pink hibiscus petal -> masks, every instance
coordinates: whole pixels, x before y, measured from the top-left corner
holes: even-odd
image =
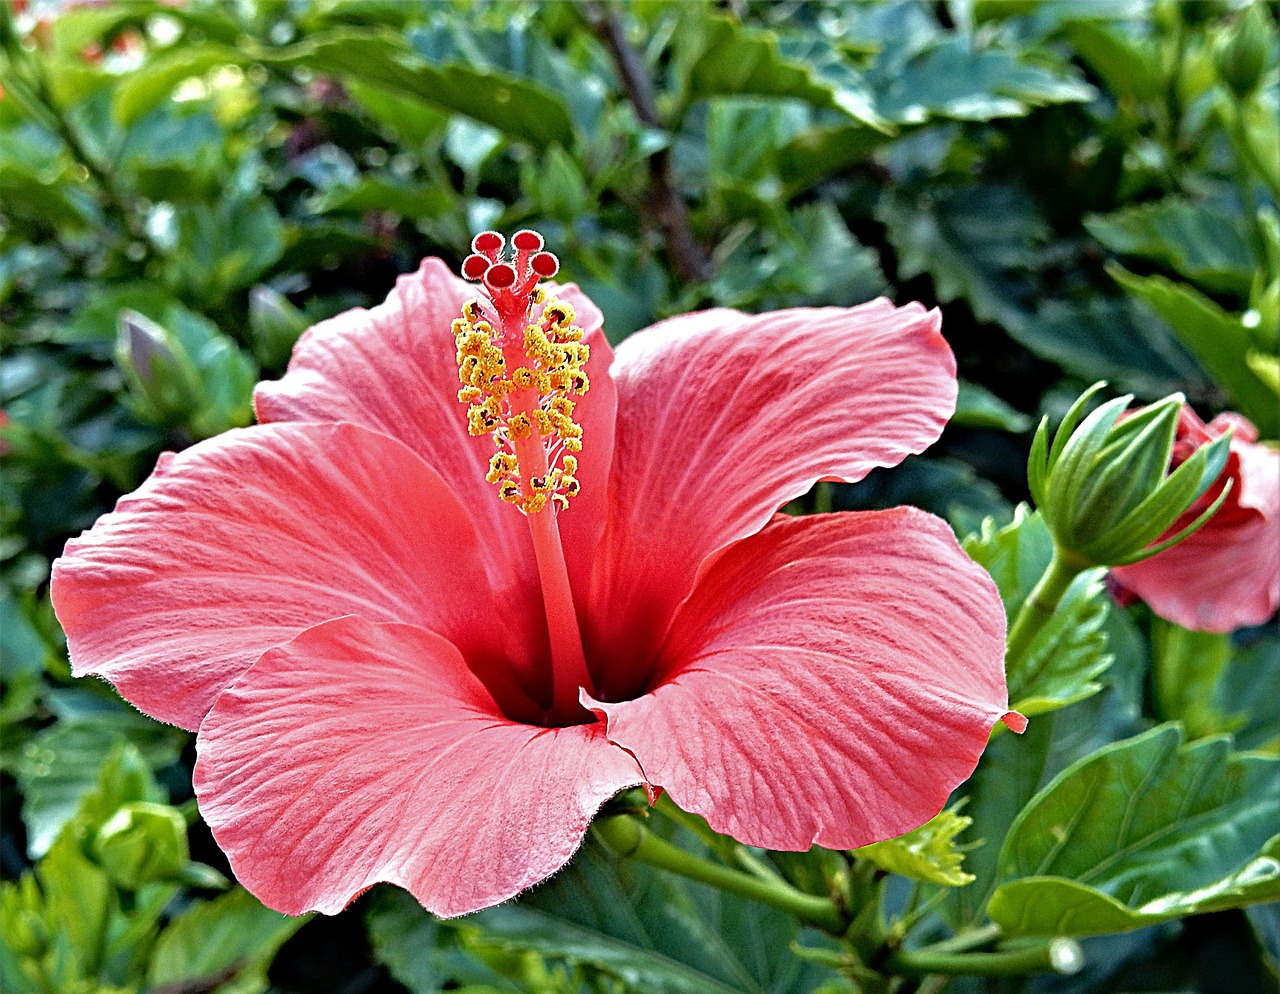
[[[1113,571],[1124,588],[1142,598],[1158,616],[1192,630],[1224,633],[1246,625],[1263,624],[1272,616],[1280,599],[1280,546],[1277,542],[1275,519],[1258,518],[1228,527],[1215,527],[1212,520],[1193,536],[1150,559]]]
[[[375,624],[351,617],[320,624],[268,653],[220,697],[200,729],[194,781],[200,808],[240,882],[272,908],[291,915],[313,910],[334,914],[372,884],[383,881],[404,887],[437,916],[456,916],[498,903],[556,872],[579,847],[594,812],[614,793],[644,780],[633,758],[604,739],[602,723],[548,729],[507,721],[448,641],[411,625]]]
[[[151,477],[85,534],[70,541],[53,570],[52,598],[67,637],[75,675],[99,674],[148,715],[195,730],[219,693],[268,649],[321,621],[352,613],[376,621],[401,621],[428,626],[463,647],[473,665],[545,653],[531,634],[545,631],[536,591],[485,558],[470,517],[438,474],[397,440],[354,425],[280,424],[232,431],[161,460]]]
[[[759,533],[732,545],[705,570],[672,624],[650,692],[631,701],[589,704],[607,717],[609,738],[636,756],[649,782],[667,791],[678,806],[704,816],[712,828],[748,844],[783,850],[803,850],[813,844],[850,849],[909,831],[939,812],[954,788],[972,773],[994,723],[1008,712],[1003,663],[1005,615],[991,578],[962,552],[944,521],[912,508],[883,512],[844,513],[797,519],[779,516]]]
[[[496,487],[484,480],[494,448],[492,439],[468,435],[466,405],[457,401],[459,382],[452,325],[464,303],[482,296],[480,288],[453,275],[440,259],[426,259],[415,273],[402,275],[384,303],[371,309],[354,308],[310,328],[298,341],[286,375],[280,381],[261,383],[255,393],[255,410],[260,421],[352,422],[401,440],[437,471],[472,512],[485,539],[510,557],[510,571],[531,572],[533,555],[524,518],[496,498]],[[579,461],[583,492],[574,500],[585,505],[604,501],[603,487],[587,485],[605,476],[611,453],[615,398],[607,373],[612,354],[601,330],[602,315],[576,286],[548,284],[545,290],[572,305],[593,353],[586,371],[592,385],[574,412],[587,440]],[[585,530],[578,546],[593,547],[600,528]],[[602,518],[598,507],[592,515],[581,510],[576,517]]]
[[[1229,412],[1218,416],[1206,428],[1188,406],[1182,410],[1181,434],[1189,443],[1186,454],[1233,428],[1228,465],[1218,483],[1168,530],[1174,534],[1197,518],[1221,492],[1224,479],[1230,479],[1234,488],[1212,519],[1190,537],[1147,560],[1111,571],[1123,591],[1139,596],[1159,616],[1191,630],[1225,633],[1240,627],[1266,623],[1280,604],[1280,543],[1277,539],[1277,524],[1280,520],[1280,450],[1256,442],[1257,430],[1242,416]]]
[[[796,309],[755,316],[720,309],[673,318],[632,336],[619,346],[612,371],[619,392],[609,522],[591,586],[591,618],[609,618],[588,635],[596,655],[645,654],[661,637],[676,605],[688,593],[701,561],[714,551],[761,528],[778,508],[822,479],[858,480],[875,467],[890,466],[934,443],[954,409],[957,387],[954,356],[939,332],[940,316],[914,304],[899,309],[883,298],[851,309]]]

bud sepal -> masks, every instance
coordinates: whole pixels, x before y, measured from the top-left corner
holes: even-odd
[[[1223,473],[1229,453],[1229,434],[1201,447],[1170,470],[1183,396],[1177,393],[1130,413],[1131,394],[1106,402],[1082,418],[1089,401],[1105,384],[1097,383],[1073,404],[1050,442],[1047,418],[1041,421],[1034,438],[1028,466],[1029,487],[1063,556],[1078,567],[1132,565],[1191,535],[1211,518],[1226,498],[1230,483],[1194,521],[1171,537],[1161,539]]]

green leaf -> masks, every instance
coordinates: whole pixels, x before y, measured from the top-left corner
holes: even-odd
[[[881,131],[862,125],[842,125],[819,125],[806,129],[778,149],[774,157],[778,173],[785,185],[788,198],[798,195],[825,178],[866,160],[874,152],[893,139]]]
[[[224,978],[217,986],[200,988],[221,991],[235,990],[235,994],[256,994],[267,989],[267,970],[276,952],[311,916],[292,918],[270,910],[242,888],[236,888],[212,900],[196,904],[175,918],[160,935],[154,948],[147,974],[147,982],[152,986],[189,984],[215,977]]]
[[[751,94],[760,96],[797,98],[818,106],[837,110],[865,126],[886,132],[891,130],[876,111],[860,76],[830,43],[816,35],[802,39],[788,39],[785,47],[774,32],[746,26],[734,18],[715,14],[702,4],[685,5],[675,31],[675,50],[671,68],[680,85],[680,108],[710,96]]]
[[[496,970],[460,947],[458,932],[425,911],[407,892],[392,887],[380,887],[374,892],[366,917],[370,941],[378,960],[387,967],[392,976],[414,994],[435,994],[451,985],[487,985],[496,989],[516,991],[522,989],[506,979]]]
[[[900,837],[873,844],[853,851],[856,857],[869,861],[881,869],[919,881],[951,887],[965,886],[976,878],[962,869],[964,852],[955,846],[954,838],[971,825],[972,819],[958,813],[959,804],[943,811],[922,826]]]
[[[1026,276],[1034,268],[1038,246],[1048,238],[1048,228],[1031,199],[1019,188],[1003,184],[977,184],[963,188],[948,188],[937,185],[926,191],[894,190],[880,200],[875,217],[886,225],[888,238],[897,256],[899,279],[904,280],[927,274],[932,278],[935,295],[943,302],[965,299],[979,319],[1011,328],[1021,325],[1034,306],[1035,296]]]
[[[836,509],[884,509],[910,504],[944,517],[958,534],[967,534],[980,527],[987,518],[1007,519],[1012,513],[1012,508],[998,488],[988,480],[978,475],[970,464],[958,459],[911,456],[896,468],[875,471],[857,483],[839,488]]]
[[[764,310],[798,306],[847,306],[869,300],[885,290],[885,280],[875,251],[856,242],[834,205],[824,202],[801,206],[739,245],[724,261],[707,289],[721,305]]]
[[[1156,261],[1211,292],[1223,292],[1247,297],[1257,263],[1236,217],[1203,205],[1196,205],[1175,196],[1152,203],[1134,206],[1105,215],[1090,215],[1084,221],[1086,229],[1114,253]]]
[[[1156,100],[1161,97],[1165,85],[1158,44],[1152,39],[1138,39],[1124,32],[1123,28],[1087,21],[1077,21],[1066,26],[1064,34],[1077,54],[1098,76],[1113,95],[1129,95],[1143,102]]]
[[[114,86],[111,107],[112,115],[119,124],[128,126],[164,102],[181,82],[192,77],[201,76],[215,68],[228,65],[244,66],[249,62],[245,53],[232,46],[209,42],[201,44],[180,44],[149,59]]]
[[[1236,747],[1280,757],[1280,694],[1259,693],[1259,689],[1280,686],[1280,636],[1271,628],[1238,633],[1233,640],[1230,660],[1217,680],[1211,707],[1231,721],[1237,716],[1243,717],[1243,723],[1232,729]]]
[[[153,884],[123,895],[103,870],[85,855],[96,830],[126,803],[163,801],[162,794],[140,752],[124,743],[107,755],[93,789],[84,797],[74,815],[34,868],[42,908],[28,908],[41,914],[53,955],[44,960],[46,979],[37,990],[92,991],[133,987],[140,974],[141,960],[158,919],[178,888],[172,884]],[[34,888],[23,884],[29,898],[35,898]]]
[[[1152,622],[1155,696],[1160,715],[1166,719],[1180,722],[1191,739],[1236,731],[1245,724],[1247,714],[1223,714],[1217,703],[1220,684],[1230,663],[1232,652],[1230,635],[1207,632],[1193,632],[1155,617]]]
[[[1231,752],[1230,741],[1220,737],[1184,745],[1177,725],[1164,725],[1130,739],[1109,745],[1062,772],[1031,801],[1012,827],[1000,856],[1000,884],[987,907],[991,918],[1011,935],[1086,935],[1129,930],[1183,916],[1280,898],[1280,838],[1273,834],[1280,821],[1280,760]]]
[[[1010,706],[1029,717],[1066,707],[1102,690],[1097,678],[1111,665],[1103,625],[1110,606],[1102,582],[1103,570],[1089,570],[1081,574],[1068,589],[1050,621],[1046,623],[1021,659],[1015,661],[1008,674]],[[1011,523],[1000,530],[988,519],[978,535],[970,536],[962,543],[967,553],[993,576],[1009,617],[1013,619],[1052,558],[1052,539],[1041,515],[1020,504]]]
[[[1023,433],[1031,427],[1032,418],[1017,410],[986,388],[968,381],[960,380],[956,410],[951,420],[950,425],[973,428],[991,428],[1013,433]]]
[[[315,213],[383,211],[414,219],[435,217],[455,208],[456,198],[453,193],[438,187],[410,186],[377,176],[364,177],[355,186],[334,186],[315,199],[310,206]]]
[[[425,107],[420,99],[370,85],[355,79],[348,79],[346,85],[351,94],[365,109],[376,122],[391,131],[402,144],[411,147],[420,147],[443,131],[449,120],[446,114]]]
[[[44,672],[50,650],[38,630],[33,624],[24,606],[7,586],[0,587],[0,630],[5,634],[0,643],[0,679],[7,682],[24,675],[36,675]]]
[[[1249,330],[1242,321],[1193,288],[1158,275],[1139,276],[1112,264],[1107,270],[1127,292],[1166,323],[1178,338],[1196,357],[1210,375],[1230,395],[1232,406],[1251,419],[1264,437],[1275,437],[1280,431],[1280,409],[1275,392],[1250,367],[1245,358],[1253,346]]]
[[[477,70],[524,82],[556,98],[568,113],[576,132],[588,138],[598,130],[608,90],[595,67],[585,68],[580,60],[570,58],[531,20],[511,17],[499,30],[477,27],[476,18],[443,18],[435,17],[407,32],[413,49],[433,64],[465,65]]]
[[[270,61],[283,67],[301,66],[345,80],[354,80],[393,94],[414,99],[437,109],[464,114],[512,136],[535,144],[572,144],[573,124],[563,102],[542,87],[508,74],[474,67],[455,59],[438,60],[432,52],[415,51],[398,35],[386,31],[343,28],[316,35],[296,45],[269,53]],[[414,35],[415,49],[423,37]]]
[[[483,914],[484,944],[512,951],[531,951],[553,959],[590,967],[632,989],[661,994],[741,994],[745,991],[762,991],[758,986],[744,988],[723,983],[697,968],[678,962],[655,950],[645,948],[567,923],[551,914],[525,907],[499,907]]]
[[[176,760],[186,737],[181,731],[160,724],[122,705],[117,705],[112,711],[94,719],[62,720],[38,733],[25,746],[18,761],[16,774],[23,797],[22,816],[27,828],[28,853],[35,858],[47,851],[60,831],[76,813],[84,799],[95,787],[106,762],[114,750],[129,741],[143,748],[148,764],[163,766]],[[158,800],[156,796],[125,797],[116,804],[129,800]]]
[[[1093,296],[1082,301],[1045,300],[1028,320],[1004,324],[1012,338],[1037,355],[1088,381],[1105,379],[1120,388],[1147,397],[1164,395],[1179,389],[1205,393],[1212,387],[1198,363],[1164,327],[1143,317],[1128,301]]]
[[[1063,66],[1050,67],[1019,58],[1015,53],[1003,48],[976,48],[971,38],[954,34],[914,56],[904,65],[895,59],[880,59],[867,76],[876,96],[875,108],[894,123],[918,124],[937,117],[966,121],[981,121],[1026,115],[1034,107],[1065,103],[1087,102],[1095,97],[1096,90]]]
[[[734,990],[742,994],[789,994],[794,991],[809,991],[833,975],[824,967],[795,958],[789,946],[803,935],[811,945],[825,941],[783,912],[628,861],[620,861],[590,837],[569,867],[514,905],[483,912],[475,917],[485,942],[496,938],[504,948],[530,948],[548,957],[591,966],[619,979],[635,990],[665,992]],[[690,833],[656,817],[650,819],[651,830],[668,835],[682,847],[706,856],[706,847]]]
[[[194,296],[206,307],[217,307],[233,293],[246,288],[261,277],[282,257],[285,247],[285,229],[281,218],[273,203],[265,198],[230,194],[214,204],[204,203],[188,204],[178,207],[175,218],[176,244],[166,257],[166,271],[172,284]]]

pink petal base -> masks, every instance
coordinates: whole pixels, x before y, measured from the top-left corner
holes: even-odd
[[[500,903],[560,869],[579,847],[594,813],[614,793],[644,781],[634,758],[604,739],[602,723],[547,729],[508,721],[450,643],[420,628],[345,617],[315,626],[266,654],[218,700],[200,730],[194,783],[202,812],[241,883],[270,907],[290,915],[312,910],[335,914],[372,884],[385,880],[405,888],[434,914],[448,918]]]

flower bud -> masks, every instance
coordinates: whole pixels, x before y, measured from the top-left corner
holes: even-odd
[[[1267,16],[1260,3],[1255,2],[1249,5],[1232,26],[1228,28],[1217,38],[1213,52],[1214,65],[1219,77],[1238,99],[1245,99],[1258,88],[1265,70],[1270,44]]]
[[[1169,473],[1183,396],[1176,394],[1133,412],[1126,412],[1131,395],[1102,404],[1081,421],[1086,404],[1105,385],[1099,382],[1082,395],[1066,415],[1050,446],[1047,419],[1042,421],[1034,438],[1028,469],[1029,487],[1061,554],[1076,566],[1123,566],[1145,559],[1181,540],[1205,523],[1225,498],[1225,493],[1199,518],[1180,533],[1153,546],[1198,497],[1207,491],[1224,469],[1228,454],[1228,436],[1200,448]]]
[[[137,312],[125,310],[120,314],[115,354],[116,362],[128,381],[141,417],[164,424],[181,423],[200,407],[203,393],[199,376],[190,357],[176,337],[166,329]]]
[[[42,899],[34,878],[31,874],[25,874],[17,883],[7,883],[0,887],[0,936],[11,951],[18,956],[39,960],[49,949],[49,932],[42,915]]]
[[[190,860],[185,819],[175,807],[147,802],[133,802],[122,806],[99,829],[92,843],[92,855],[114,883],[125,889],[136,890],[149,883],[176,879]]]
[[[294,345],[300,335],[310,324],[305,315],[282,294],[267,285],[257,285],[249,293],[249,323],[252,347],[256,357],[263,366],[273,369],[283,368],[288,362]]]

